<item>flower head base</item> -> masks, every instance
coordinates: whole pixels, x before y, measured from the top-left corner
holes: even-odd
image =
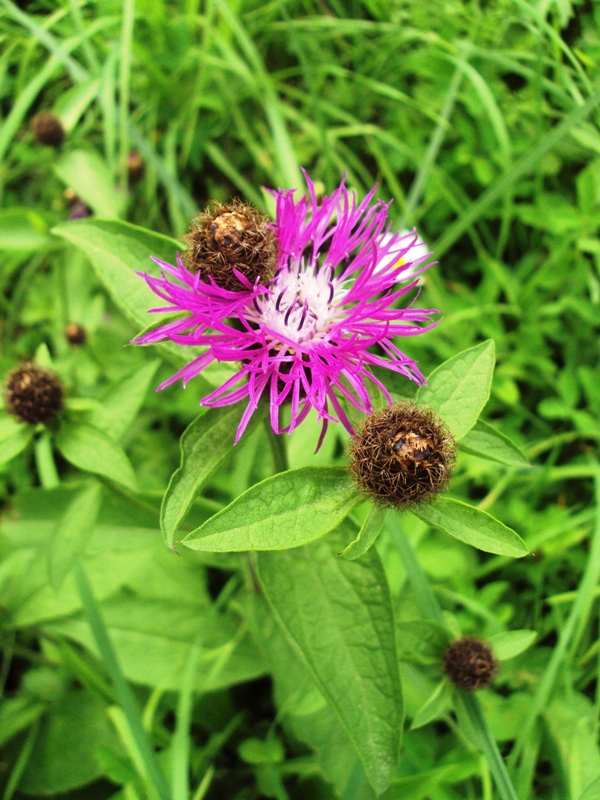
[[[243,291],[244,285],[237,273],[243,274],[245,281],[267,283],[273,273],[276,257],[276,249],[273,234],[267,217],[237,199],[227,205],[217,204],[208,208],[192,221],[190,232],[185,238],[190,248],[184,253],[184,263],[192,272],[201,271],[205,277],[211,276],[219,287],[232,291]]]
[[[57,148],[62,144],[65,136],[65,131],[61,121],[57,115],[50,111],[46,111],[35,115],[31,121],[31,126],[35,139],[38,144],[51,146]]]
[[[55,419],[63,408],[63,389],[57,377],[50,371],[26,362],[8,374],[5,384],[5,400],[7,408],[10,412],[23,421],[32,425],[49,422]]]
[[[134,341],[146,344],[168,339],[184,345],[204,345],[207,349],[159,388],[181,378],[185,384],[213,361],[237,364],[234,375],[200,402],[206,406],[224,406],[243,400],[247,402],[236,436],[237,443],[262,396],[270,400],[271,424],[276,433],[293,431],[313,407],[323,423],[322,437],[329,421],[341,421],[350,432],[354,431],[342,404],[343,399],[367,414],[372,408],[366,381],[376,384],[390,403],[389,393],[372,372],[371,367],[387,367],[421,384],[424,380],[416,365],[396,346],[395,337],[416,335],[432,328],[434,311],[399,305],[404,296],[416,286],[419,274],[426,268],[424,255],[408,262],[402,259],[415,243],[416,234],[390,234],[386,204],[374,201],[374,188],[359,205],[344,183],[318,203],[311,180],[306,177],[310,195],[294,200],[294,190],[271,192],[276,200],[276,220],[272,227],[277,249],[275,272],[267,281],[261,276],[252,279],[233,267],[241,287],[222,286],[210,272],[191,273],[178,257],[177,267],[157,261],[163,271],[161,279],[143,275],[151,289],[169,304],[153,311],[184,312],[185,318],[170,321]],[[278,414],[283,404],[289,405],[290,422],[282,428]]]
[[[441,420],[429,409],[410,403],[406,403],[380,409],[364,420],[350,447],[351,470],[359,487],[377,502],[400,509],[429,501],[446,488],[455,460],[455,446],[453,438]]]
[[[494,656],[493,650],[489,644],[474,636],[466,636],[450,644],[443,655],[443,665],[444,671],[453,684],[464,691],[473,691],[488,687],[493,680],[498,670],[498,664]]]

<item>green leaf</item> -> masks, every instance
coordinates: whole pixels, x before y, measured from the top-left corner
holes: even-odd
[[[338,533],[327,539],[297,550],[257,554],[257,568],[262,587],[278,621],[295,651],[304,662],[320,690],[337,714],[363,765],[367,778],[378,793],[384,791],[392,778],[397,765],[403,718],[403,706],[395,641],[393,612],[383,565],[375,549],[371,548],[359,562],[335,558],[333,554],[338,551],[344,538]]]
[[[160,362],[156,360],[152,360],[141,367],[132,374],[127,376],[111,387],[110,391],[103,397],[101,406],[97,408],[91,417],[90,422],[96,427],[104,429],[113,439],[117,440],[121,438],[129,428],[135,419],[142,405]]]
[[[488,340],[458,354],[437,367],[430,375],[425,386],[420,387],[416,397],[417,402],[432,406],[447,425],[456,440],[462,439],[475,424],[489,397],[495,360],[495,346],[493,340]]]
[[[34,427],[27,425],[16,420],[11,417],[4,417],[0,423],[0,464],[10,460],[23,451],[28,445],[32,439],[34,434]]]
[[[530,630],[522,629],[512,631],[502,632],[490,638],[488,643],[491,645],[498,660],[503,661],[508,660],[522,653],[532,645],[537,637],[537,633]]]
[[[0,251],[34,251],[47,247],[51,242],[46,221],[38,214],[31,210],[23,208],[11,208],[0,211]]]
[[[71,132],[81,117],[96,97],[101,87],[101,82],[99,78],[94,78],[77,84],[63,93],[58,99],[54,108],[55,113],[59,116],[64,127],[67,132]]]
[[[235,406],[206,410],[186,429],[181,438],[181,466],[173,473],[162,502],[160,523],[165,542],[172,549],[177,530],[207,478],[232,451],[234,435],[240,416],[240,410]],[[251,420],[245,436],[252,431],[262,416],[259,410]]]
[[[519,448],[514,444],[510,438],[486,422],[479,420],[460,442],[460,448],[470,454],[509,466],[529,466],[529,461]]]
[[[116,190],[112,176],[106,164],[96,151],[78,149],[66,153],[59,157],[54,166],[54,171],[67,187],[71,189],[89,205],[97,215],[110,218],[119,217],[122,212],[126,197],[124,193],[119,194]]]
[[[137,490],[137,483],[134,471],[128,458],[121,446],[111,439],[105,432],[86,423],[64,423],[56,437],[56,445],[66,460],[83,471],[89,472],[103,476],[133,490]]]
[[[329,467],[307,467],[277,474],[250,488],[229,505],[187,536],[181,543],[192,549],[219,552],[261,550],[280,550],[300,546],[323,536],[336,527],[360,499],[352,479],[346,469]]]
[[[58,524],[50,545],[48,556],[48,561],[50,580],[52,586],[57,592],[60,588],[75,562],[83,553],[92,533],[100,509],[101,491],[101,484],[93,482],[77,495],[61,518]]]
[[[387,514],[387,508],[377,505],[372,505],[367,516],[362,525],[356,538],[342,551],[338,555],[349,560],[353,560],[358,558],[366,552],[374,543],[382,530]]]
[[[464,542],[486,552],[519,558],[527,555],[529,551],[522,539],[516,532],[486,512],[457,500],[440,497],[433,503],[411,509],[412,513],[431,527],[443,531]]]
[[[581,795],[579,796],[578,800],[600,800],[600,776],[589,785],[588,785]]]
[[[443,653],[451,639],[447,630],[435,622],[423,619],[398,622],[396,628],[399,660],[424,665],[440,664]]]
[[[452,698],[452,693],[450,685],[446,679],[443,679],[438,685],[422,707],[418,710],[413,719],[410,730],[415,730],[444,715],[450,707]]]
[[[149,323],[148,309],[155,305],[156,298],[141,278],[135,274],[136,269],[156,276],[160,274],[158,267],[149,259],[153,255],[172,264],[180,246],[177,241],[125,222],[114,220],[86,220],[62,224],[52,229],[53,233],[66,239],[84,251],[90,259],[99,279],[104,285],[115,303],[133,323],[144,327]]]

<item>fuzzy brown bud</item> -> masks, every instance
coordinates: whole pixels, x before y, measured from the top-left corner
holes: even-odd
[[[276,258],[276,247],[273,231],[268,228],[268,218],[252,207],[237,200],[227,204],[214,204],[198,215],[191,224],[189,233],[184,238],[189,247],[183,254],[184,263],[193,272],[201,271],[206,280],[210,276],[219,287],[232,291],[239,291],[245,288],[232,270],[237,269],[252,285],[258,280],[265,282],[272,276]]]
[[[47,145],[57,148],[62,144],[65,136],[65,131],[60,119],[52,112],[46,111],[38,114],[34,116],[31,122],[31,129],[38,144]]]
[[[87,339],[85,328],[78,323],[69,323],[66,327],[64,332],[66,340],[72,345],[83,345]]]
[[[455,461],[456,448],[453,438],[445,425],[431,409],[410,403],[402,403],[380,409],[365,418],[350,445],[350,469],[359,487],[376,501],[388,506],[402,509],[431,500],[447,486]]]
[[[459,688],[466,691],[473,691],[488,687],[494,678],[498,670],[498,663],[495,658],[491,646],[487,643],[474,636],[466,636],[449,644],[443,656],[443,668],[450,681]]]
[[[49,422],[55,419],[62,409],[63,403],[63,390],[60,382],[54,373],[33,364],[26,363],[18,367],[9,374],[5,383],[5,400],[7,408],[11,413],[25,422],[33,425]]]
[[[136,151],[132,151],[128,154],[127,161],[128,178],[130,185],[137,183],[144,175],[145,171],[145,166],[140,154]]]

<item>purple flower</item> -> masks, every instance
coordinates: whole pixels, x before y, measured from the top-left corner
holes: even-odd
[[[278,249],[276,272],[267,285],[251,284],[237,272],[244,289],[238,292],[225,290],[186,269],[178,254],[176,267],[155,259],[162,269],[162,278],[142,274],[150,287],[167,305],[152,311],[184,312],[185,316],[166,323],[133,341],[145,344],[168,339],[183,345],[205,346],[207,350],[162,384],[159,390],[181,378],[184,385],[213,361],[237,363],[238,368],[232,377],[200,401],[203,406],[224,406],[243,400],[247,402],[235,439],[236,444],[263,396],[270,400],[270,422],[275,433],[292,432],[314,407],[323,426],[319,446],[330,421],[340,421],[350,433],[355,433],[341,402],[343,398],[364,413],[373,411],[366,381],[378,385],[388,402],[392,402],[388,392],[370,367],[386,367],[422,384],[425,380],[414,362],[398,348],[394,337],[416,335],[433,327],[435,310],[414,309],[412,302],[399,308],[400,300],[416,286],[428,254],[415,251],[417,233],[393,234],[387,221],[388,204],[373,200],[376,186],[359,205],[344,183],[318,203],[311,180],[305,175],[310,195],[294,201],[295,190],[271,191],[276,200],[276,221],[273,226]],[[284,402],[290,405],[290,423],[281,428],[278,412]]]

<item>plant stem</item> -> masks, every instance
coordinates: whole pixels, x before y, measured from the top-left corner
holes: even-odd
[[[122,708],[146,772],[146,778],[160,800],[170,800],[170,791],[163,774],[158,765],[154,749],[143,726],[141,713],[134,695],[122,672],[97,603],[83,566],[78,562],[73,570],[80,598],[97,646]]]
[[[34,448],[36,465],[39,478],[44,489],[52,489],[56,488],[60,485],[60,481],[54,460],[51,437],[48,431],[45,431],[35,443]]]
[[[288,471],[289,467],[286,449],[282,434],[276,434],[272,429],[268,420],[265,420],[264,424],[274,460],[275,471],[276,473]]]
[[[478,698],[471,694],[458,691],[457,696],[457,703],[468,719],[479,747],[486,759],[502,800],[518,800],[508,772],[483,714]],[[408,575],[409,580],[416,594],[424,617],[445,626],[444,615],[428,577],[421,566],[402,525],[401,518],[397,514],[389,528]]]

